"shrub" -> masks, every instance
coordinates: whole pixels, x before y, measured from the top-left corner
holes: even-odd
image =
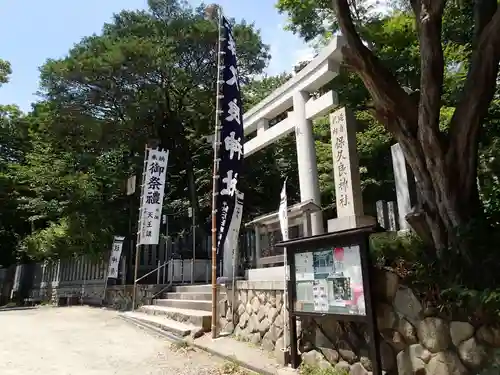
[[[429,248],[414,234],[406,234],[398,235],[392,231],[373,235],[370,240],[370,252],[376,267],[389,269],[399,275],[405,284],[412,288],[425,304],[437,308],[442,312],[451,315],[460,315],[482,320],[497,320],[500,316],[500,278],[496,276],[496,265],[500,264],[500,256],[494,247],[500,237],[500,232],[491,228],[485,231],[483,227],[471,224],[461,235],[465,237],[473,235],[480,240],[473,242],[478,245],[470,253],[471,259],[466,261],[458,252],[450,248],[446,254],[437,254],[434,250]]]

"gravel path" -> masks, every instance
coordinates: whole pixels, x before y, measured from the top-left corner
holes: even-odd
[[[217,359],[203,352],[182,349],[176,351],[166,340],[152,335],[120,319],[115,311],[82,307],[55,308],[44,307],[33,310],[0,312],[0,375],[26,375],[30,374],[51,375],[158,375],[162,374],[183,375],[194,374],[199,375],[218,374],[222,363]]]

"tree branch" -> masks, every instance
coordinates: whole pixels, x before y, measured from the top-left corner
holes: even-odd
[[[450,123],[450,145],[447,156],[447,167],[460,166],[456,168],[458,189],[464,199],[470,199],[476,190],[477,156],[480,128],[494,95],[495,91],[500,59],[500,10],[498,8],[487,24],[482,27],[482,31],[471,59],[471,64],[461,98],[458,104]],[[484,15],[475,19],[487,20],[488,16]],[[483,11],[488,8],[484,7]]]
[[[376,117],[394,136],[401,146],[414,173],[425,186],[421,187],[426,191],[433,191],[424,158],[425,153],[417,139],[418,125],[418,115],[416,102],[401,87],[394,76],[364,44],[356,30],[351,17],[348,0],[333,0],[332,5],[335,12],[340,29],[347,42],[347,47],[343,48],[344,61],[355,70],[372,96]]]
[[[355,28],[351,15],[349,5],[347,0],[332,0],[333,8],[336,14],[340,29],[347,42],[347,47],[343,48],[344,57],[347,64],[351,66],[357,71],[373,98],[375,106],[381,109],[395,113],[400,113],[404,114],[407,125],[406,132],[416,135],[417,125],[416,121],[417,117],[416,106],[405,92],[400,86],[393,74],[383,66],[376,56],[364,45]]]
[[[347,47],[343,51],[346,62],[354,68],[373,98],[376,116],[394,136],[399,143],[408,162],[416,177],[419,190],[425,193],[425,201],[421,203],[425,208],[425,219],[430,230],[437,222],[442,221],[447,227],[451,227],[447,215],[449,208],[443,204],[442,189],[443,182],[440,176],[444,176],[445,168],[443,149],[438,126],[441,95],[441,84],[443,80],[443,60],[440,39],[441,22],[439,18],[442,13],[444,0],[414,0],[412,5],[418,5],[417,13],[423,15],[421,3],[425,1],[424,7],[425,17],[418,20],[421,31],[431,44],[423,48],[427,58],[427,70],[424,82],[431,92],[431,98],[420,100],[419,108],[414,100],[404,91],[395,78],[363,43],[355,29],[347,0],[333,0],[333,6],[341,32],[347,40]],[[437,248],[446,248],[447,240],[440,227],[430,233],[423,233],[431,236]],[[426,119],[431,119],[433,124],[429,125]],[[422,91],[422,97],[428,94]],[[431,35],[434,30],[438,35]],[[446,180],[443,185],[448,185]]]

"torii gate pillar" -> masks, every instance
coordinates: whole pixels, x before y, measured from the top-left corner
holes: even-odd
[[[312,200],[317,206],[321,207],[321,198],[319,186],[317,164],[315,145],[312,126],[312,121],[307,119],[306,114],[306,104],[310,97],[309,93],[302,91],[298,91],[293,94],[293,112],[290,113],[291,119],[295,124],[295,130],[299,181],[301,202]],[[311,213],[311,227],[312,235],[324,234],[324,229],[322,211]]]

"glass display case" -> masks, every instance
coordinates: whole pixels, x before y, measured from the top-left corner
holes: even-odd
[[[294,253],[296,294],[294,310],[298,312],[319,312],[337,314],[366,315],[361,262],[359,245],[352,246],[321,248],[311,251]]]
[[[288,240],[274,245],[285,249],[290,270],[287,282],[287,306],[288,316],[287,321],[290,328],[290,350],[292,367],[297,368],[300,360],[297,345],[297,318],[305,318],[338,321],[365,324],[370,338],[369,350],[374,374],[381,374],[380,359],[376,317],[373,308],[370,274],[371,264],[369,250],[369,235],[378,232],[382,229],[375,225],[361,227],[314,236]]]

